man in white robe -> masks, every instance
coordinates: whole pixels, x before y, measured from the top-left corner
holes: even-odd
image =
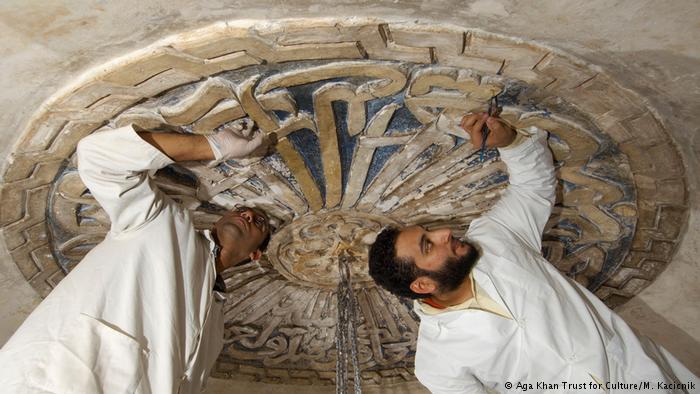
[[[415,372],[419,380],[434,393],[534,392],[692,392],[700,389],[698,379],[670,354],[647,339],[638,337],[623,320],[586,289],[558,272],[541,254],[541,235],[554,203],[556,179],[551,154],[547,147],[546,132],[534,129],[516,131],[486,114],[477,114],[464,117],[462,127],[470,134],[472,145],[481,146],[484,123],[492,130],[487,139],[488,147],[497,147],[509,173],[509,185],[498,203],[488,212],[472,222],[464,240],[454,238],[449,229],[427,230],[419,226],[384,229],[370,249],[369,272],[377,283],[396,295],[413,298],[415,310],[421,320],[415,359]]]
[[[177,161],[241,158],[264,148],[262,133],[249,127],[246,134],[228,128],[210,136],[139,132],[128,126],[119,129],[97,132],[80,141],[77,150],[79,175],[111,220],[111,227],[103,242],[97,245],[31,314],[0,351],[0,390],[5,393],[195,393],[201,391],[223,344],[223,295],[214,289],[217,273],[246,260],[259,258],[269,239],[270,231],[267,216],[256,209],[244,208],[224,214],[211,231],[195,231],[192,213],[184,209],[156,187],[152,177],[155,171]]]

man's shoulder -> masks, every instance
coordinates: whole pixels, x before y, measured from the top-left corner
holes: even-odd
[[[488,336],[504,322],[503,318],[488,312],[477,309],[473,309],[451,310],[436,314],[425,314],[418,305],[415,310],[421,320],[419,327],[418,342],[462,343],[466,343],[474,341],[480,341],[479,337]]]
[[[158,248],[159,245],[172,245],[171,239],[174,242],[181,242],[187,239],[192,239],[199,233],[195,226],[194,216],[193,212],[183,207],[177,202],[166,196],[163,197],[156,208],[159,212],[147,221],[137,226],[120,231],[109,230],[108,238],[123,242],[128,241],[134,242],[131,246],[136,247],[141,244],[145,244],[150,249]]]
[[[476,244],[482,254],[488,254],[503,257],[509,259],[532,253],[539,254],[540,252],[532,248],[526,241],[522,239],[505,224],[487,215],[483,215],[475,220],[471,223],[466,235],[468,240]]]
[[[162,216],[160,220],[178,223],[178,230],[195,231],[194,216],[194,211],[183,206],[181,201],[174,199],[163,192],[159,190],[158,192],[161,196],[162,205],[160,215]]]

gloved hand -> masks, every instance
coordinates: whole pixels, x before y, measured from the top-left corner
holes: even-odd
[[[223,129],[217,133],[205,136],[207,139],[217,162],[224,160],[242,158],[246,157],[259,148],[264,144],[264,137],[263,132],[254,127],[254,122],[248,119],[241,119],[230,126]]]

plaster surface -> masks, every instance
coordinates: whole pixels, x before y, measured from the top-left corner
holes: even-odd
[[[696,246],[700,238],[700,222],[697,217],[700,200],[697,195],[700,180],[696,174],[700,144],[697,137],[700,111],[696,111],[700,96],[700,50],[698,46],[700,5],[693,1],[659,2],[622,1],[611,5],[603,1],[580,3],[572,1],[533,2],[521,1],[494,1],[456,2],[344,2],[211,2],[196,4],[189,2],[122,2],[118,4],[102,2],[69,1],[38,4],[5,1],[0,7],[0,33],[5,37],[1,48],[0,104],[5,109],[0,116],[2,157],[6,157],[31,115],[51,95],[91,67],[147,45],[167,35],[204,26],[216,21],[243,18],[311,17],[327,15],[330,7],[336,16],[370,16],[403,21],[417,20],[422,22],[474,27],[537,41],[572,53],[602,67],[618,82],[642,95],[657,112],[658,117],[674,138],[686,164],[690,203],[690,216],[685,237],[673,262],[655,282],[619,311],[630,323],[668,348],[697,373],[700,365],[700,315],[697,308],[700,292],[695,284],[700,276]],[[1,296],[14,301],[3,303],[0,337],[4,341],[38,301],[38,296],[21,276],[10,258],[3,252]]]

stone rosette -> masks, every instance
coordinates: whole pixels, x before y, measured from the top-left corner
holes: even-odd
[[[354,258],[351,269],[358,304],[360,356],[365,383],[395,383],[414,379],[412,370],[417,324],[408,301],[397,299],[373,285],[366,272],[366,247],[378,230],[389,224],[420,224],[430,228],[445,225],[463,233],[471,220],[490,208],[507,183],[507,174],[495,150],[489,151],[483,163],[453,122],[463,112],[483,110],[490,96],[499,93],[504,105],[503,118],[520,129],[535,126],[549,131],[559,179],[557,203],[543,235],[543,254],[560,270],[586,286],[611,307],[620,305],[646,287],[670,263],[688,216],[688,199],[683,163],[668,133],[640,97],[620,86],[603,71],[546,46],[472,29],[370,20],[287,20],[271,22],[241,21],[220,24],[170,37],[91,71],[50,99],[33,117],[17,142],[4,176],[0,222],[9,252],[27,281],[44,297],[105,234],[110,221],[77,176],[74,153],[78,139],[101,129],[133,124],[144,128],[203,134],[245,117],[279,140],[275,153],[263,159],[230,161],[210,169],[199,162],[174,165],[157,172],[155,181],[162,190],[194,212],[199,228],[209,227],[223,210],[239,204],[254,204],[268,211],[278,229],[271,240],[269,257],[227,271],[226,342],[215,371],[215,376],[297,384],[334,383],[337,252],[341,247]]]
[[[398,224],[384,216],[377,216],[355,211],[336,210],[328,212],[319,212],[312,215],[305,215],[282,228],[275,236],[268,247],[267,256],[273,267],[290,281],[316,287],[334,289],[338,286],[340,279],[338,260],[340,253],[344,252],[350,257],[350,277],[354,286],[364,288],[375,285],[367,271],[367,254],[369,246],[384,227]]]

